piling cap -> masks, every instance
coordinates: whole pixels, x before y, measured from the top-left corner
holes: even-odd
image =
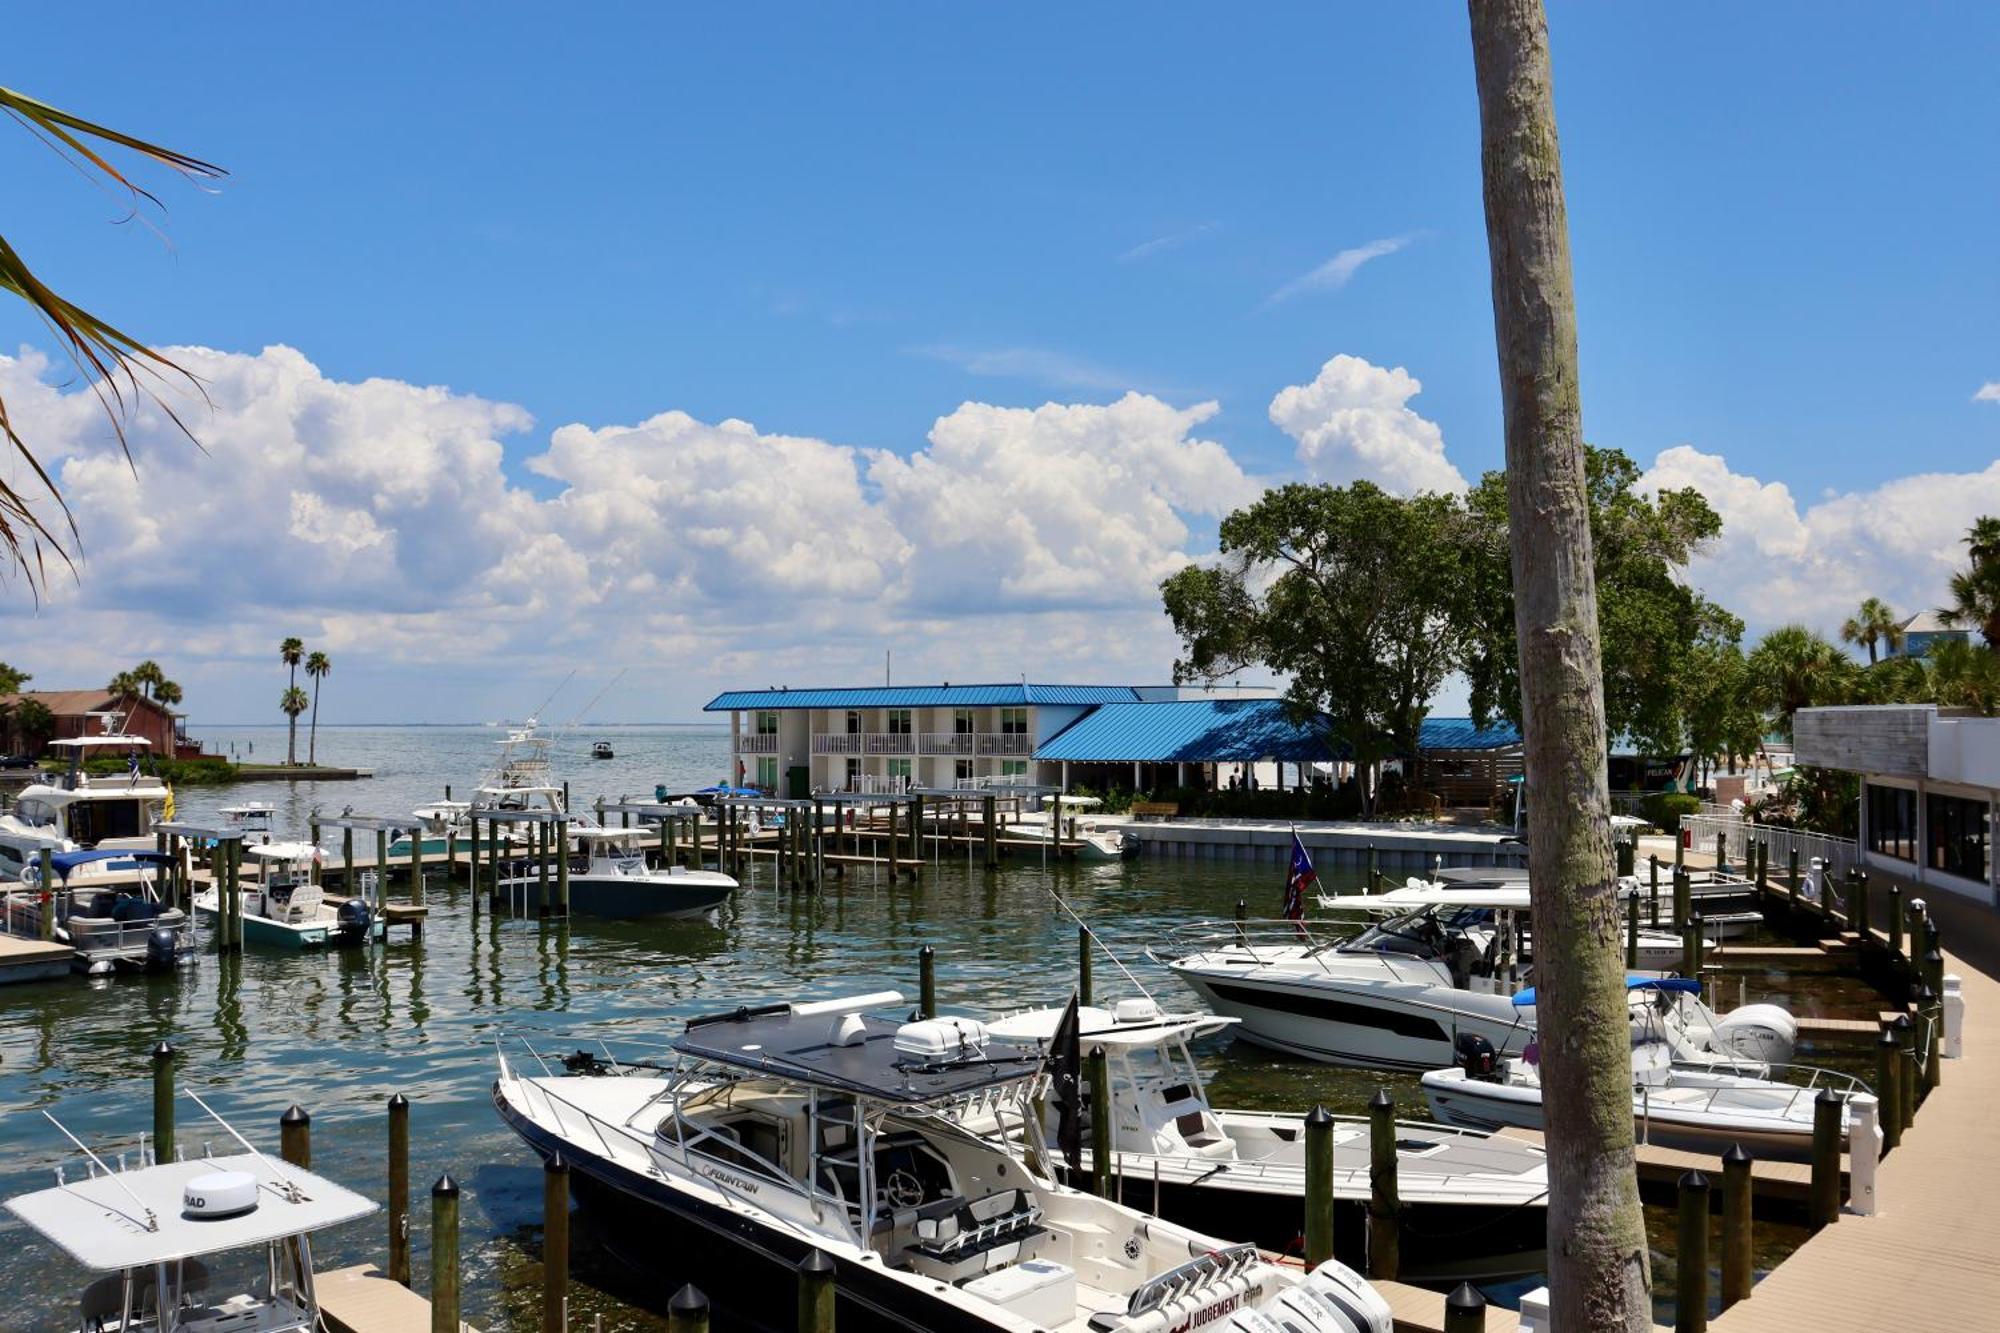
[[[1882,1029],[1878,1038],[1878,1046],[1894,1046],[1898,1044],[1897,1038],[1890,1026],[1885,1025]]]
[[[1751,1154],[1740,1144],[1732,1144],[1722,1157],[1725,1167],[1740,1166],[1747,1167],[1753,1160]]]
[[[686,1284],[675,1293],[669,1304],[669,1315],[696,1315],[707,1316],[711,1304],[705,1294],[691,1284]]]
[[[1368,1106],[1371,1111],[1382,1110],[1393,1111],[1395,1103],[1393,1097],[1386,1088],[1378,1088],[1369,1101]]]
[[[311,1116],[300,1106],[294,1103],[280,1116],[280,1126],[311,1125]]]
[[[562,1154],[558,1151],[545,1160],[544,1168],[546,1174],[566,1174],[569,1170],[569,1164]]]
[[[170,1061],[177,1055],[176,1050],[170,1041],[162,1040],[152,1049],[151,1058],[156,1062]]]
[[[1907,1031],[1912,1025],[1910,1017],[1907,1013],[1898,1013],[1890,1025],[1899,1032]]]
[[[835,1264],[829,1255],[822,1249],[815,1247],[798,1263],[798,1271],[802,1274],[831,1279],[835,1271]]]
[[[1468,1282],[1461,1281],[1448,1296],[1445,1303],[1447,1311],[1484,1312],[1487,1303],[1485,1297]]]
[[[1315,1104],[1305,1118],[1305,1124],[1310,1128],[1316,1128],[1328,1126],[1332,1123],[1332,1116],[1323,1104]]]
[[[1838,1105],[1842,1099],[1831,1087],[1823,1087],[1815,1098],[1816,1105],[1831,1104]]]
[[[1710,1188],[1710,1184],[1706,1176],[1697,1170],[1689,1170],[1680,1177],[1678,1184],[1681,1191],[1705,1191]]]
[[[431,1191],[433,1199],[457,1198],[460,1192],[459,1184],[447,1173],[440,1176],[433,1186]]]
[[[407,1110],[410,1103],[402,1093],[396,1093],[389,1098],[387,1104],[391,1110]]]
[[[935,956],[935,947],[929,944],[924,944],[919,951],[920,957],[926,958]]]

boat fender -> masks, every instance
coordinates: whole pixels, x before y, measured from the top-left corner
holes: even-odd
[[[146,961],[149,968],[158,969],[171,969],[177,964],[179,949],[178,933],[170,927],[157,927],[148,934],[146,945]]]
[[[1493,1043],[1482,1035],[1475,1033],[1460,1033],[1455,1040],[1456,1064],[1464,1070],[1468,1079],[1490,1082],[1498,1082],[1497,1057]]]
[[[183,1197],[183,1213],[189,1220],[218,1220],[239,1216],[254,1210],[258,1203],[258,1185],[256,1177],[250,1173],[237,1171],[219,1171],[193,1177],[185,1183]]]

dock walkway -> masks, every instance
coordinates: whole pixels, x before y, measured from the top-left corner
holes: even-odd
[[[26,982],[64,977],[71,971],[74,950],[68,945],[21,938],[9,935],[0,935],[0,984]]]
[[[429,1300],[391,1279],[372,1263],[315,1274],[315,1285],[324,1321],[332,1333],[430,1333],[432,1326],[432,1308]],[[478,1333],[470,1325],[460,1322],[461,1333]]]

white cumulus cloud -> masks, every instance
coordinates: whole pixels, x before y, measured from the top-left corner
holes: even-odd
[[[1344,353],[1327,361],[1309,384],[1285,387],[1269,404],[1270,420],[1295,440],[1298,460],[1311,479],[1342,484],[1366,479],[1402,495],[1425,491],[1457,493],[1466,489],[1465,479],[1446,457],[1441,428],[1409,407],[1409,401],[1421,391],[1422,383],[1401,367],[1387,369]]]
[[[1984,383],[1973,395],[1973,401],[2000,402],[2000,381],[1991,381]]]

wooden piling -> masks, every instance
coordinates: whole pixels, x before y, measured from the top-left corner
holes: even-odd
[[[1486,1298],[1468,1282],[1461,1282],[1445,1299],[1443,1333],[1483,1333],[1486,1327]]]
[[[39,880],[38,896],[40,909],[38,934],[41,941],[50,943],[54,938],[56,907],[55,903],[56,885],[53,862],[53,848],[43,845],[38,854]]]
[[[1325,1106],[1316,1104],[1305,1118],[1305,1210],[1304,1225],[1305,1265],[1309,1270],[1333,1257],[1333,1120]]]
[[[315,848],[319,847],[321,836],[321,826],[317,818],[308,819],[308,843]],[[309,882],[315,884],[321,883],[322,868],[319,859],[316,855],[309,864]]]
[[[1078,994],[1080,1007],[1093,1004],[1093,957],[1091,936],[1087,926],[1078,924]]]
[[[358,877],[355,866],[353,829],[345,826],[342,830],[342,891],[350,896],[359,894]]]
[[[900,849],[899,818],[900,803],[892,798],[887,809],[888,823],[887,836],[888,872],[892,886],[899,875]]]
[[[388,1173],[387,1206],[389,1277],[407,1288],[412,1282],[409,1218],[409,1100],[398,1092],[388,1100]]]
[[[554,828],[557,862],[556,909],[558,916],[567,917],[570,911],[570,883],[571,871],[569,853],[568,820],[562,819],[557,821]]]
[[[460,1333],[460,1255],[459,1234],[460,1188],[448,1173],[435,1181],[432,1192],[431,1283],[431,1333]]]
[[[1368,1207],[1368,1268],[1370,1277],[1393,1281],[1399,1274],[1400,1236],[1400,1208],[1394,1100],[1386,1089],[1378,1088],[1368,1105],[1370,1124],[1370,1199]]]
[[[1897,1075],[1899,1080],[1898,1103],[1902,1129],[1906,1130],[1913,1124],[1917,1105],[1917,1074],[1914,1025],[1908,1013],[1899,1013],[1891,1025],[1899,1048]]]
[[[1625,965],[1628,971],[1635,971],[1638,965],[1639,919],[1639,903],[1636,893],[1627,899],[1626,944],[1626,954]]]
[[[1722,1218],[1721,1304],[1724,1310],[1751,1295],[1754,1274],[1753,1257],[1752,1156],[1739,1143],[1723,1153]]]
[[[1100,1044],[1091,1050],[1087,1059],[1090,1094],[1090,1121],[1092,1152],[1092,1191],[1100,1198],[1111,1198],[1115,1117],[1111,1102],[1107,1055]]]
[[[1829,1088],[1823,1088],[1814,1100],[1814,1110],[1809,1203],[1809,1222],[1814,1232],[1839,1220],[1843,1100]]]
[[[454,874],[458,858],[458,836],[455,824],[447,829],[446,838],[445,865],[446,890],[449,897],[451,890],[451,880]]]
[[[1678,1193],[1678,1239],[1676,1259],[1676,1316],[1674,1326],[1676,1333],[1704,1333],[1707,1327],[1710,1183],[1700,1171],[1688,1171],[1680,1178]]]
[[[1660,860],[1657,854],[1649,854],[1650,912],[1650,925],[1656,929],[1660,923],[1659,903],[1660,899]]]
[[[1722,831],[1717,831],[1715,838],[1715,848],[1714,867],[1717,873],[1728,873],[1726,834]]]
[[[999,864],[997,815],[997,801],[993,795],[989,794],[982,797],[983,849],[986,868],[990,869],[997,868]]]
[[[919,949],[920,979],[920,993],[919,1016],[925,1020],[937,1017],[935,975],[935,950],[932,945],[926,944]]]
[[[1884,1023],[1877,1040],[1876,1091],[1880,1104],[1884,1153],[1899,1147],[1901,1137],[1902,1117],[1899,1102],[1901,1080],[1899,1074],[1900,1048],[1895,1033]]]
[[[568,1326],[568,1299],[570,1228],[569,1165],[558,1151],[546,1160],[544,1171],[543,1276],[542,1333],[566,1333]]]
[[[538,916],[547,916],[551,909],[550,859],[552,826],[548,823],[539,821],[532,826],[535,832],[537,876],[537,889],[536,912]]]
[[[154,1047],[151,1054],[153,1086],[153,1139],[156,1162],[167,1163],[178,1160],[175,1118],[175,1048],[164,1039]]]
[[[1692,913],[1691,896],[1691,876],[1685,867],[1676,867],[1673,878],[1673,923],[1677,926],[1685,924]]]
[[[671,1299],[668,1309],[668,1333],[708,1333],[710,1320],[710,1304],[708,1298],[697,1288],[689,1284],[679,1289]]]
[[[799,1333],[832,1333],[835,1327],[836,1303],[834,1283],[835,1265],[825,1252],[815,1247],[798,1264],[798,1317],[797,1326]]]
[[[282,1160],[302,1169],[311,1170],[311,1121],[309,1113],[294,1103],[280,1117],[280,1147]]]
[[[409,834],[411,846],[409,861],[410,903],[421,906],[425,900],[423,869],[424,860],[423,845],[423,831],[420,826],[410,830]]]
[[[1886,892],[1887,931],[1887,949],[1893,960],[1900,959],[1904,951],[1903,930],[1902,890],[1900,885],[1891,883]]]

